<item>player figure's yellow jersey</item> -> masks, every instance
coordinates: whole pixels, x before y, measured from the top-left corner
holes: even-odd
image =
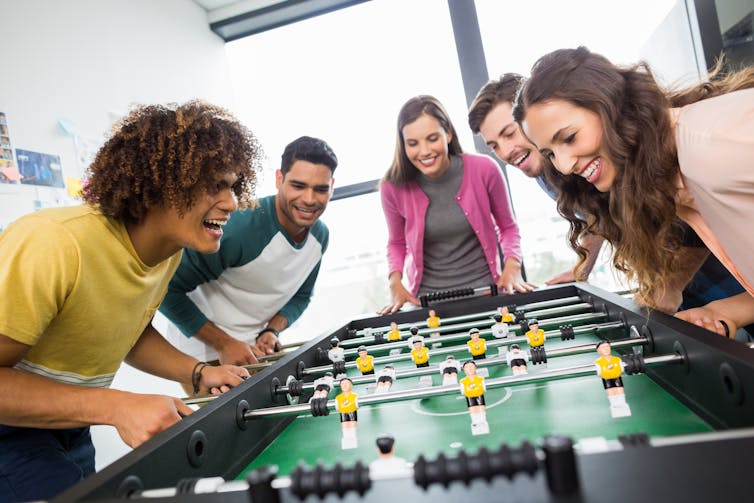
[[[428,362],[429,357],[428,354],[428,347],[423,347],[417,350],[415,349],[411,350],[411,354],[414,362],[417,364],[422,364]]]
[[[543,345],[545,341],[544,330],[539,328],[536,332],[532,330],[527,331],[525,335],[526,335],[530,347],[538,347]]]
[[[440,325],[440,318],[436,316],[432,317],[428,317],[426,321],[429,328],[438,328]]]
[[[486,340],[481,338],[476,341],[471,340],[467,342],[468,347],[470,352],[472,356],[476,356],[480,355],[485,354],[486,350]]]
[[[349,393],[342,393],[336,396],[336,407],[339,413],[349,413],[357,411],[357,400],[358,394],[351,392]]]
[[[387,335],[388,342],[389,341],[397,341],[401,340],[400,331],[396,329],[397,330],[390,330]]]
[[[370,355],[367,355],[363,357],[359,357],[355,360],[358,368],[362,373],[371,371],[374,368],[373,363],[374,357]]]
[[[459,381],[462,387],[463,393],[465,397],[473,398],[481,396],[484,394],[484,379],[477,375],[473,376],[467,376]]]
[[[622,371],[621,358],[614,356],[609,356],[608,358],[602,357],[596,359],[594,363],[598,366],[600,377],[604,379],[616,379],[622,375]]]
[[[501,320],[502,322],[511,323],[514,321],[514,318],[512,314],[508,313],[509,314],[502,315],[502,319]]]

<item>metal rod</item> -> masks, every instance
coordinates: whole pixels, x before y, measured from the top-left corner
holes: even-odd
[[[555,307],[572,305],[575,303],[583,303],[583,299],[577,296],[572,296],[516,306],[517,310],[529,311],[536,309],[543,309]],[[445,318],[442,320],[444,324],[451,324],[459,322],[467,322],[472,320],[487,319],[496,314],[496,310],[484,311],[471,314]],[[362,329],[357,331],[357,335],[362,336],[356,339],[349,339],[342,342],[342,344],[347,346],[373,343],[373,336],[364,336],[364,330]],[[403,332],[407,332],[410,327],[415,326],[418,328],[427,327],[426,321],[422,320],[415,322],[398,324],[398,328]],[[370,327],[372,331],[386,332],[391,328],[388,326]],[[593,306],[586,304],[590,310]]]
[[[590,333],[595,331],[618,328],[625,328],[624,323],[620,321],[586,325],[574,328],[574,335]],[[492,340],[487,341],[487,348],[503,345],[527,342],[526,336],[519,336]],[[400,355],[392,355],[377,357],[373,360],[373,364],[386,363],[411,360],[411,354],[402,354]],[[425,340],[425,344],[429,344],[449,342],[468,339],[468,334],[459,334],[451,336],[431,338]],[[332,365],[326,365],[304,369],[304,375],[309,375],[322,374],[332,370]],[[465,349],[463,346],[458,345],[446,348],[435,349],[430,352],[432,356],[437,355],[454,353]],[[560,331],[552,330],[550,331],[545,331],[545,339],[554,337],[555,336],[560,337]],[[406,348],[407,342],[393,343],[395,348]],[[356,364],[355,361],[345,363],[346,369],[355,368]],[[596,315],[589,315],[593,317],[603,317],[607,316],[603,313]],[[487,334],[491,331],[480,331],[480,335]]]
[[[466,335],[467,331],[472,328],[479,328],[481,322],[469,322],[452,325],[446,325],[432,329],[423,329],[418,331],[418,335],[426,336],[436,333],[444,334],[452,333],[458,336]],[[538,319],[540,326],[544,326],[604,318],[607,314],[600,312],[590,312],[588,313],[577,314],[555,318]],[[374,338],[367,338],[366,341],[370,341],[365,345],[372,350],[383,350],[398,347],[408,341],[409,335],[399,341],[377,344],[376,346]],[[480,333],[484,333],[489,334],[492,320],[487,320],[481,326],[486,328],[481,329]],[[580,311],[592,307],[587,304],[583,304],[577,309],[568,309],[561,312],[562,315],[572,311]],[[344,351],[345,356],[356,355],[357,348],[352,348]],[[509,330],[520,330],[520,324],[509,324]],[[350,339],[340,343],[353,342],[355,339]],[[346,346],[354,346],[354,344],[349,344]],[[459,335],[458,332],[464,332]]]
[[[582,354],[594,351],[597,343],[547,350],[547,359],[562,356],[569,356],[578,354]],[[396,371],[396,378],[412,377],[437,374],[440,366],[432,365],[427,367]],[[637,346],[645,343],[649,340],[644,337],[620,339],[610,341],[613,348]],[[503,357],[489,357],[481,360],[474,360],[478,367],[483,367],[492,366],[498,364],[507,365],[507,359]],[[375,377],[372,375],[349,377],[353,384],[361,384],[374,381]],[[315,387],[313,383],[306,383],[302,385],[302,390],[311,390]],[[277,389],[281,394],[289,392],[288,386],[281,386]],[[516,343],[511,340],[505,340],[506,343]],[[335,381],[334,385],[339,385],[339,381]]]
[[[583,365],[543,371],[536,374],[532,374],[494,378],[485,380],[485,385],[488,389],[507,386],[515,386],[545,381],[592,375],[596,375],[594,364],[585,364]],[[457,384],[445,386],[437,386],[429,388],[393,391],[376,395],[371,395],[359,397],[359,406],[407,400],[419,398],[428,398],[459,393]],[[265,417],[293,415],[310,411],[310,404],[290,405],[245,411],[244,419],[248,420],[258,417]],[[680,363],[684,358],[678,354],[673,354],[646,358],[645,365],[650,366],[672,363]],[[327,405],[328,409],[335,410],[336,400],[328,400]]]

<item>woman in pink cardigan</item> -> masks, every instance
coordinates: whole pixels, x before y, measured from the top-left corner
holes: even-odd
[[[391,303],[380,311],[384,314],[397,311],[407,302],[419,305],[417,295],[449,289],[488,286],[494,282],[502,292],[528,292],[535,287],[524,281],[521,274],[520,234],[512,213],[505,182],[497,165],[487,156],[464,154],[454,128],[444,107],[432,96],[416,96],[403,105],[398,117],[394,159],[381,184],[381,200],[389,231],[388,254]],[[504,260],[502,267],[497,245],[502,249]],[[403,282],[404,270],[406,274],[406,286]]]

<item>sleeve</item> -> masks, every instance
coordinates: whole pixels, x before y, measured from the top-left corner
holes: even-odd
[[[191,337],[209,320],[187,295],[201,284],[217,279],[226,268],[234,266],[241,254],[241,242],[236,238],[231,236],[223,241],[219,251],[211,254],[205,254],[189,249],[185,249],[179,266],[168,287],[166,295],[159,309],[165,316],[177,326],[186,337]]]
[[[380,191],[382,206],[388,229],[388,234],[387,255],[389,268],[388,275],[397,271],[403,273],[406,254],[405,223],[405,218],[400,212],[396,203],[395,197],[397,188],[388,182],[383,182]]]
[[[514,217],[507,186],[502,173],[496,164],[491,159],[487,158],[485,160],[490,163],[492,170],[484,170],[488,174],[488,179],[485,185],[490,203],[491,212],[499,231],[499,240],[503,253],[505,259],[510,258],[516,258],[520,263],[522,260],[519,229]]]
[[[48,326],[59,313],[76,284],[79,271],[80,256],[77,241],[59,223],[44,218],[33,216],[21,219],[10,225],[0,236],[0,292],[0,333],[23,344],[35,345]]]
[[[318,274],[321,265],[322,257],[310,273],[305,281],[293,296],[280,310],[278,314],[286,318],[290,327],[295,322],[309,305]],[[319,239],[322,247],[323,256],[329,244],[329,231],[323,224]]]

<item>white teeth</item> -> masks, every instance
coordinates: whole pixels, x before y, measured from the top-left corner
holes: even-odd
[[[224,226],[227,222],[227,220],[216,220],[208,219],[204,222],[220,226]]]
[[[516,159],[513,160],[512,164],[516,166],[518,166],[529,154],[530,153],[526,152]]]
[[[588,179],[592,177],[596,171],[599,165],[599,159],[595,159],[589,166],[579,174],[579,175],[588,180]]]
[[[434,156],[433,158],[427,159],[420,159],[420,162],[425,165],[429,165],[433,163],[435,159]]]

